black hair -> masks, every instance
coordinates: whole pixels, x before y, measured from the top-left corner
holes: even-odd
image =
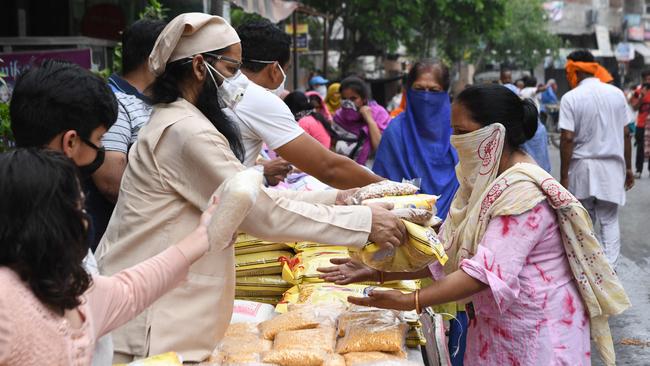
[[[577,62],[595,62],[595,58],[591,52],[585,49],[586,50],[577,50],[570,53],[567,57],[567,59]]]
[[[89,139],[92,132],[99,127],[111,128],[117,118],[117,102],[114,94],[103,79],[78,65],[63,61],[47,60],[41,66],[31,68],[20,75],[15,86],[10,104],[11,127],[18,147],[45,146],[58,134],[75,129],[81,137]]]
[[[252,72],[259,72],[269,64],[257,62],[251,60],[277,62],[284,68],[288,63],[290,59],[290,55],[291,37],[271,22],[267,20],[261,20],[243,24],[236,29],[241,41],[243,68]]]
[[[410,88],[420,75],[422,73],[426,71],[433,70],[434,72],[434,76],[439,80],[437,80],[445,91],[449,90],[450,82],[450,76],[448,67],[442,62],[437,60],[432,60],[429,59],[425,60],[421,60],[417,62],[412,66],[407,75],[406,80],[406,84],[407,88]],[[437,69],[440,71],[438,72],[434,71]]]
[[[308,114],[313,117],[322,124],[325,129],[330,136],[334,139],[339,139],[338,134],[334,131],[330,122],[320,113],[315,111],[308,98],[304,92],[298,91],[294,91],[285,96],[284,101],[295,117],[297,113],[308,110],[312,110],[312,112]]]
[[[642,78],[647,78],[645,77],[650,76],[650,69],[645,69],[647,70],[643,70],[641,74]]]
[[[534,136],[538,126],[538,112],[534,102],[529,99],[522,100],[514,93],[504,86],[496,84],[484,84],[470,87],[464,90],[456,97],[455,102],[467,108],[473,120],[484,126],[495,123],[501,123],[506,128],[506,141],[512,148],[516,148]]]
[[[305,93],[300,91],[295,91],[290,93],[285,96],[284,101],[294,115],[299,112],[311,109],[313,108]]]
[[[151,52],[159,35],[165,27],[167,23],[161,20],[146,19],[142,19],[137,21],[123,31],[121,39],[122,43],[122,74],[125,75],[135,70],[143,64],[148,62],[149,55]]]
[[[366,100],[370,99],[370,93],[367,84],[360,78],[356,76],[349,76],[341,81],[339,90],[341,95],[345,89],[350,89],[356,92],[362,99]]]
[[[86,226],[87,220],[82,208],[83,202],[77,169],[72,160],[53,150],[36,148],[19,148],[0,155],[0,220],[0,265],[12,269],[29,287],[35,296],[44,304],[60,315],[67,309],[72,309],[80,305],[80,296],[91,286],[91,278],[81,264],[88,251],[86,241],[87,231]]]
[[[523,80],[525,87],[536,87],[537,85],[537,79],[536,77],[531,75],[528,75],[524,77]]]
[[[245,152],[241,137],[240,132],[236,124],[228,118],[222,110],[219,104],[218,89],[215,85],[211,77],[207,75],[202,89],[197,98],[196,106],[201,112],[227,140],[232,151],[237,158],[242,162],[245,156]],[[148,89],[151,94],[152,104],[165,103],[172,103],[183,96],[181,90],[181,86],[184,80],[191,77],[192,71],[192,60],[183,59],[167,64],[164,73],[157,77]],[[217,60],[206,53],[203,56],[205,61],[212,64]],[[223,49],[214,51],[208,53],[215,54],[223,54],[228,48]],[[213,75],[216,81],[218,75]],[[209,68],[206,72],[210,72]]]

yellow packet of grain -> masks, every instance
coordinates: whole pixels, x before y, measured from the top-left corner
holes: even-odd
[[[352,257],[357,258],[365,264],[374,269],[387,272],[412,272],[423,268],[435,260],[438,260],[443,266],[448,259],[443,246],[433,228],[428,228],[403,220],[402,220],[408,232],[408,239],[406,243],[398,247],[389,249],[383,249],[376,244],[372,243],[365,246],[359,251],[355,251],[351,252]]]

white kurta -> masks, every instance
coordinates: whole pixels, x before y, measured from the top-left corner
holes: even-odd
[[[592,197],[621,205],[625,205],[625,191],[624,187],[626,170],[624,155],[624,128],[628,121],[628,114],[625,97],[621,90],[611,85],[601,82],[596,78],[586,78],[577,87],[564,95],[561,100],[559,128],[574,132],[574,149],[569,170],[569,190],[580,200]]]

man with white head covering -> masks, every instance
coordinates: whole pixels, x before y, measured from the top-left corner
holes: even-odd
[[[248,79],[240,77],[241,48],[236,31],[220,17],[197,13],[180,14],[169,23],[159,37],[150,56],[150,67],[157,77],[151,88],[151,96],[154,106],[150,121],[140,132],[138,140],[129,153],[129,163],[124,174],[115,211],[97,251],[100,267],[104,274],[112,274],[159,253],[191,231],[214,191],[228,178],[245,169],[242,163],[243,149],[236,125],[224,116],[221,106],[237,104],[246,88]],[[113,362],[122,362],[169,351],[179,352],[185,361],[201,361],[208,357],[223,335],[231,317],[234,296],[235,274],[233,245],[212,249],[191,267],[186,282],[166,295],[128,324],[113,333],[116,353]],[[404,237],[404,226],[391,212],[377,207],[333,206],[345,198],[349,191],[305,192],[278,192],[262,188],[255,206],[239,228],[243,231],[267,240],[288,241],[306,240],[360,247],[370,240],[386,247],[400,245]]]

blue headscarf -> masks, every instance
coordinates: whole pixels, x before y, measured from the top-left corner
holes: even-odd
[[[451,107],[448,94],[444,92],[415,91],[409,88],[407,92],[406,110],[395,118],[384,132],[376,154],[376,158],[373,168],[375,173],[391,180],[398,181],[405,179],[421,178],[421,193],[440,195],[440,199],[437,204],[438,216],[445,219],[454,195],[459,186],[456,176],[455,167],[458,161],[457,153],[450,143],[450,137],[452,133],[450,122]]]

